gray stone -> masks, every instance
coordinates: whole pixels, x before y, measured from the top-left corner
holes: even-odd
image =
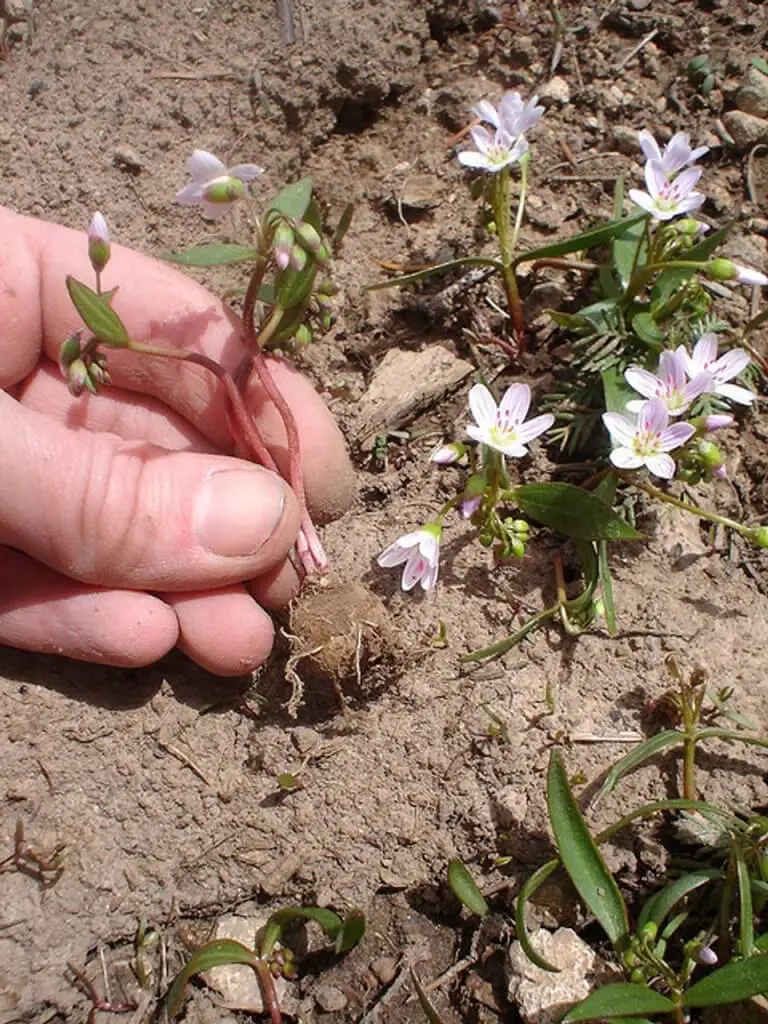
[[[573,1005],[586,997],[592,989],[588,976],[593,968],[596,956],[592,949],[571,929],[561,927],[553,933],[540,929],[531,936],[532,945],[548,961],[561,970],[556,974],[541,970],[529,960],[518,941],[511,945],[508,955],[508,999],[518,1010],[525,1024],[555,1024]]]
[[[329,1013],[342,1012],[347,1006],[348,1001],[346,996],[338,987],[325,983],[319,983],[314,992],[314,997],[318,1007],[324,1012]]]
[[[538,92],[539,99],[542,105],[547,108],[555,106],[566,106],[570,101],[570,89],[567,81],[563,78],[559,76],[555,76],[543,85]]]
[[[726,112],[723,117],[723,123],[740,151],[746,151],[756,145],[768,142],[768,120],[739,110]]]
[[[753,66],[748,69],[744,83],[739,89],[736,95],[736,105],[740,111],[761,118],[768,118],[768,76]]]

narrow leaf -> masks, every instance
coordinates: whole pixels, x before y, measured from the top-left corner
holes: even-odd
[[[740,954],[745,958],[751,957],[755,951],[754,936],[753,903],[750,876],[743,849],[736,845],[736,862],[739,899],[739,924]]]
[[[488,912],[488,905],[467,868],[459,859],[455,858],[450,861],[448,867],[448,883],[453,893],[460,901],[465,906],[473,913],[482,917]]]
[[[626,289],[633,270],[636,265],[642,265],[644,258],[642,253],[645,229],[644,219],[639,217],[615,235],[613,246],[613,261],[620,278],[622,289]]]
[[[768,954],[759,954],[743,960],[734,961],[715,971],[695,984],[684,994],[683,1002],[686,1007],[699,1007],[737,1003],[768,991]]]
[[[172,1018],[177,1015],[182,1005],[187,984],[196,975],[222,965],[233,964],[253,965],[258,958],[255,952],[236,940],[226,939],[219,939],[208,943],[196,950],[182,970],[176,975],[166,997],[166,1007],[168,1016]]]
[[[166,252],[160,254],[160,258],[170,262],[189,267],[205,267],[236,264],[257,261],[260,256],[259,250],[253,247],[235,244],[213,243],[207,243],[176,252]]]
[[[635,1017],[643,1013],[668,1013],[674,1010],[675,1006],[671,999],[647,987],[629,983],[616,983],[599,989],[591,994],[566,1014],[562,1019],[562,1024],[584,1021],[603,1020],[609,1016],[619,1019]]]
[[[334,945],[334,949],[337,954],[344,954],[359,944],[365,934],[366,926],[365,916],[362,911],[355,909],[348,912],[336,937]]]
[[[629,401],[637,397],[636,393],[627,385],[624,376],[613,366],[601,372],[606,411],[626,414],[626,406]]]
[[[274,945],[279,939],[286,925],[298,919],[311,920],[319,924],[323,929],[330,940],[335,941],[343,926],[342,919],[334,912],[325,908],[293,906],[284,908],[271,915],[265,927],[260,946],[261,957],[267,957],[271,952]]]
[[[556,749],[551,755],[547,782],[547,798],[549,815],[561,860],[581,897],[600,923],[613,945],[620,948],[628,934],[627,911],[617,885],[589,832],[578,805],[571,791],[559,753]]]
[[[612,791],[623,777],[648,760],[667,749],[682,743],[682,736],[678,730],[665,730],[634,747],[611,768],[606,777],[597,797],[598,800],[602,799]]]
[[[613,583],[611,575],[607,541],[602,540],[598,542],[598,564],[599,578],[602,589],[603,612],[605,620],[606,628],[610,636],[616,636],[617,630],[617,624],[616,611],[613,592]]]
[[[304,177],[299,181],[285,187],[270,204],[269,209],[277,211],[289,220],[303,220],[310,204],[312,196],[312,177]]]
[[[421,270],[409,274],[403,275],[367,286],[365,291],[373,291],[410,284],[436,274],[440,274],[464,267],[481,266],[491,267],[501,272],[503,268],[499,261],[485,257],[466,257],[429,266]]]
[[[631,320],[633,332],[654,351],[658,351],[663,345],[665,341],[665,334],[658,326],[653,316],[650,312],[639,312]]]
[[[416,973],[413,967],[410,968],[410,974],[420,1005],[429,1023],[430,1024],[446,1024],[431,1002]]]
[[[345,207],[335,230],[332,242],[332,248],[335,253],[339,252],[342,242],[351,224],[355,210],[355,203],[348,203]]]
[[[514,488],[514,499],[522,510],[537,521],[571,538],[590,541],[601,540],[641,540],[643,536],[593,494],[572,484],[555,482],[546,483],[525,484]]]
[[[536,966],[543,970],[553,973],[559,973],[560,968],[551,964],[537,953],[530,940],[527,929],[525,913],[526,906],[534,894],[554,872],[561,867],[561,862],[558,857],[546,863],[525,881],[519,892],[515,907],[515,922],[516,934],[522,948],[529,960]]]
[[[707,869],[684,875],[670,883],[647,900],[641,910],[637,920],[636,931],[640,932],[644,925],[650,921],[654,922],[658,927],[670,911],[683,899],[698,889],[712,881],[724,878],[724,872],[713,869]]]
[[[82,320],[97,340],[107,346],[119,348],[128,346],[130,342],[129,334],[118,314],[111,307],[109,298],[99,294],[83,283],[68,275],[65,280],[70,297]]]
[[[589,250],[605,243],[625,231],[628,227],[645,219],[647,215],[643,214],[610,221],[564,240],[540,247],[521,254],[513,260],[513,268],[525,262],[531,262],[539,259],[563,256],[571,253]]]

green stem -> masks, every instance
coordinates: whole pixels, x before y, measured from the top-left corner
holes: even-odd
[[[535,614],[516,632],[495,644],[481,650],[476,651],[464,656],[460,659],[463,663],[476,662],[500,655],[509,650],[522,640],[525,636],[541,623],[558,615],[560,607],[560,602]]]
[[[697,734],[695,717],[693,714],[688,695],[684,692],[682,696],[683,730],[683,798],[692,800],[696,799],[695,770],[695,755]]]
[[[641,483],[635,480],[627,473],[620,471],[616,471],[618,476],[626,482],[631,484],[651,497],[708,521],[729,528],[747,537],[751,532],[750,528],[736,521],[674,497],[650,485]]]
[[[527,152],[520,160],[521,176],[520,189],[514,227],[509,242],[509,255],[511,260],[517,247],[519,234],[522,224],[527,197],[529,180],[528,170],[529,170],[530,157]]]
[[[625,307],[629,306],[636,296],[645,286],[656,272],[673,269],[684,269],[701,270],[706,266],[706,262],[686,260],[673,260],[665,262],[651,262],[640,270],[633,273],[628,284],[621,304]]]
[[[520,298],[516,275],[512,261],[521,222],[525,196],[524,186],[527,190],[527,164],[521,184],[521,192],[514,229],[510,232],[510,214],[511,208],[509,167],[504,167],[495,178],[492,188],[492,206],[502,259],[502,278],[507,304],[512,321],[513,330],[518,346],[518,353],[525,351],[525,327],[522,303]]]

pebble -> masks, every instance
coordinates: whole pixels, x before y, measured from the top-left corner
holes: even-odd
[[[560,968],[559,973],[553,974],[539,968],[530,961],[518,941],[512,943],[508,955],[508,998],[526,1024],[556,1024],[567,1010],[590,993],[592,986],[588,978],[595,961],[596,953],[570,928],[559,928],[553,934],[541,928],[531,936],[532,945],[546,960]]]
[[[382,956],[374,959],[370,964],[370,968],[371,972],[382,985],[388,985],[393,981],[397,973],[397,962],[394,957]]]
[[[119,168],[135,173],[139,172],[143,168],[144,162],[135,149],[128,145],[120,144],[113,149],[112,157],[113,163]]]
[[[567,81],[558,75],[552,78],[541,87],[538,94],[540,101],[545,108],[549,108],[555,106],[566,106],[570,101],[570,88]]]
[[[321,983],[315,988],[314,995],[315,1000],[318,1006],[323,1012],[330,1013],[339,1012],[343,1010],[347,1007],[348,1001],[346,996],[338,987],[325,983]]]
[[[612,147],[624,155],[630,156],[641,159],[641,151],[638,140],[638,130],[622,125],[615,125],[612,131]]]
[[[738,89],[735,99],[738,110],[760,118],[768,118],[768,76],[752,66],[747,71],[743,85]]]
[[[768,143],[768,120],[739,110],[733,110],[724,114],[722,119],[725,127],[733,139],[738,151],[746,151],[759,144]]]

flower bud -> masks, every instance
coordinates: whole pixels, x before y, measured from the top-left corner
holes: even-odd
[[[525,554],[525,543],[519,536],[513,536],[508,539],[508,546],[512,555],[519,560],[523,558]]]
[[[711,471],[716,469],[723,464],[723,458],[721,450],[713,442],[703,440],[698,443],[698,453],[705,466]]]
[[[227,205],[245,196],[246,185],[241,179],[231,176],[225,176],[214,179],[207,184],[203,190],[203,197],[207,202],[218,205]]]
[[[698,953],[698,960],[702,965],[713,966],[718,963],[718,957],[715,951],[707,946],[703,946]]]
[[[109,262],[111,251],[109,230],[105,219],[101,213],[97,211],[93,215],[88,230],[88,249],[89,259],[94,270],[97,274],[101,273]]]
[[[706,262],[704,269],[710,279],[717,280],[727,281],[735,279],[737,275],[736,267],[730,260],[723,258],[718,258]]]
[[[83,360],[78,358],[73,361],[68,368],[66,376],[68,388],[73,397],[79,397],[85,389],[93,390],[90,379],[88,368]]]
[[[751,531],[748,535],[749,539],[757,546],[761,548],[768,548],[768,526],[761,526]]]
[[[290,262],[292,248],[295,243],[295,237],[292,229],[286,222],[281,222],[276,229],[273,238],[273,253],[276,264],[280,270],[285,270],[288,266]]]
[[[80,358],[81,350],[81,341],[82,331],[76,331],[62,343],[59,353],[59,368],[63,377],[67,378],[69,369],[74,362]]]
[[[460,511],[462,518],[469,519],[479,510],[482,504],[482,496],[478,496],[472,498],[466,499],[461,502]]]
[[[697,417],[690,422],[694,425],[699,433],[708,433],[733,426],[735,422],[734,416],[728,413],[714,413]]]
[[[302,271],[306,265],[308,258],[308,252],[298,243],[291,248],[290,258],[289,262],[292,269],[297,272]]]
[[[306,324],[301,324],[297,329],[294,336],[295,343],[300,346],[304,346],[311,343],[313,336],[311,328]]]
[[[296,228],[296,235],[298,239],[307,251],[314,255],[318,254],[323,246],[322,238],[316,229],[310,224],[306,222],[300,222]]]
[[[429,457],[429,460],[439,465],[449,465],[457,462],[466,454],[466,446],[460,443],[451,443],[446,445],[441,445],[436,448]]]

